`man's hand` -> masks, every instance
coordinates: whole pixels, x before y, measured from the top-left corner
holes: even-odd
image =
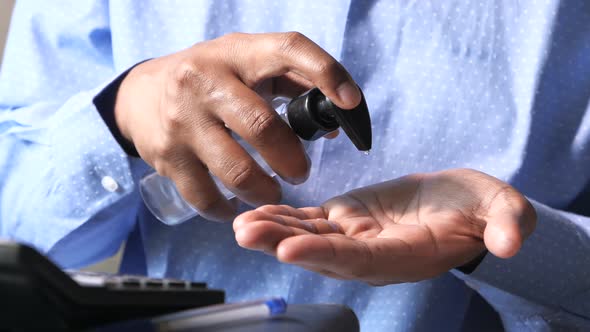
[[[279,202],[281,195],[280,184],[269,176],[232,137],[230,130],[237,134],[257,150],[275,172],[284,179],[294,184],[304,182],[310,169],[309,161],[299,140],[264,99],[265,95],[281,95],[293,97],[315,85],[338,106],[347,109],[355,107],[361,100],[360,93],[351,77],[335,59],[303,35],[293,32],[268,34],[232,34],[213,40],[197,44],[183,51],[142,63],[133,69],[123,81],[118,92],[115,110],[116,123],[124,137],[134,144],[141,157],[161,174],[172,179],[182,196],[207,218],[219,220],[230,219],[235,215],[235,207],[222,196],[208,173],[216,176],[243,201],[253,205]]]
[[[319,207],[294,208],[287,206],[267,205],[238,216],[234,222],[235,237],[242,247],[262,251],[277,257],[279,261],[292,264],[336,278],[361,280],[374,285],[416,281],[433,277],[469,262],[481,254],[485,248],[498,257],[507,258],[516,254],[525,239],[535,228],[536,214],[531,204],[510,185],[483,173],[467,169],[456,169],[434,173],[413,175],[355,190],[329,200]]]

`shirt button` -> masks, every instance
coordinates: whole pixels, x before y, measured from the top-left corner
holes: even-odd
[[[110,192],[116,192],[119,187],[118,183],[111,177],[110,176],[106,176],[102,178],[101,183],[104,189]]]

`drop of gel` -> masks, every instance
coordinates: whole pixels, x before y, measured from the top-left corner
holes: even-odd
[[[365,156],[366,154],[366,156],[370,155],[370,150],[365,151],[363,152]]]

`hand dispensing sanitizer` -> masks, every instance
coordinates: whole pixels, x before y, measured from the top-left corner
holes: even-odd
[[[319,89],[314,88],[287,103],[287,99],[275,99],[273,103],[280,103],[275,108],[279,114],[302,140],[306,148],[313,141],[341,127],[345,133],[359,151],[370,151],[372,142],[371,123],[367,105],[364,96],[358,106],[350,110],[344,110],[334,105]],[[162,222],[168,225],[176,225],[184,222],[198,215],[198,211],[183,199],[170,179],[154,172],[145,176],[140,183],[140,193],[146,205],[153,215]],[[269,167],[257,151],[250,146],[242,139],[237,140],[262,168],[271,175],[275,175],[274,171]],[[219,179],[212,176],[221,193],[228,199],[235,197],[234,193],[225,188]]]

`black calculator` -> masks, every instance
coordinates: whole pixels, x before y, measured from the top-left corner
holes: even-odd
[[[151,278],[143,276],[123,275],[77,271],[63,271],[44,256],[29,246],[9,241],[0,240],[0,332],[35,330],[68,331],[86,329],[118,321],[149,317],[185,309],[224,303],[224,294],[223,290],[209,289],[205,283],[165,278]]]

